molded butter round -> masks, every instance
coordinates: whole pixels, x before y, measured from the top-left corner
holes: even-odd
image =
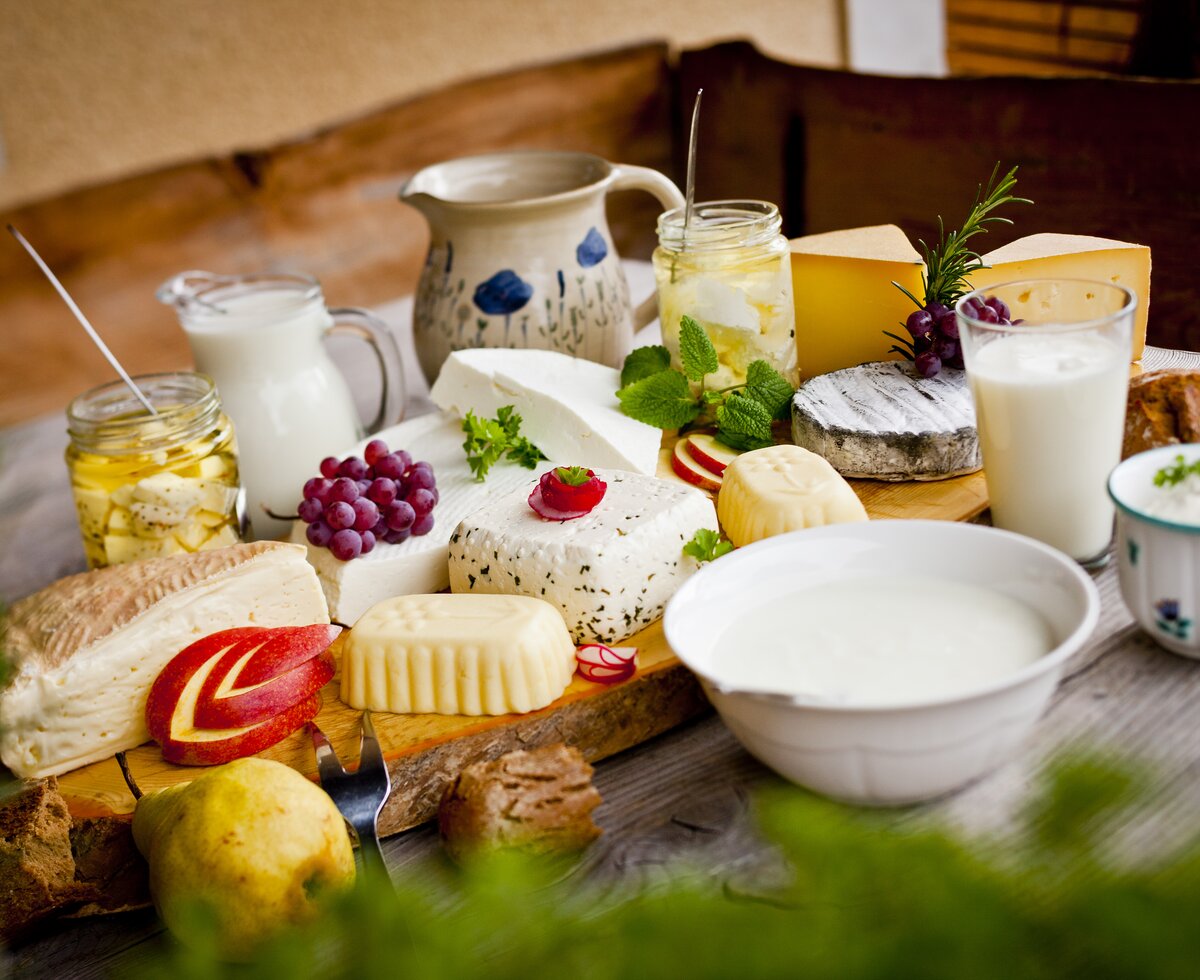
[[[343,647],[341,669],[341,699],[354,708],[403,713],[495,715],[536,710],[554,701],[568,687],[575,670],[575,647],[558,610],[542,599],[524,596],[435,594],[398,596],[376,604],[357,621]]]
[[[738,547],[772,536],[810,527],[868,520],[865,508],[852,489],[828,462],[816,454],[794,445],[778,445],[745,453],[737,457],[725,470],[718,500],[718,517],[726,535]]]

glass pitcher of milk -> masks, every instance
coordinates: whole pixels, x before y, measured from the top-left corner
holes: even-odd
[[[386,325],[366,311],[357,309],[327,309],[319,282],[310,276],[267,273],[231,277],[189,270],[174,277],[158,289],[157,299],[175,308],[199,370],[215,379],[223,405],[234,424],[238,444],[241,478],[247,494],[247,511],[255,538],[281,537],[289,531],[289,522],[272,518],[266,513],[294,514],[306,480],[317,474],[320,459],[344,452],[364,435],[400,419],[406,401],[400,352]],[[381,395],[376,416],[363,426],[346,380],[323,349],[322,341],[334,335],[355,336],[371,345],[381,372]]]

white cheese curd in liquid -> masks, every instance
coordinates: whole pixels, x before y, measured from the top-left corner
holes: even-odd
[[[1147,515],[1180,524],[1200,526],[1200,475],[1192,474],[1179,483],[1172,486],[1153,487],[1142,508]]]
[[[846,580],[806,588],[753,609],[728,624],[715,643],[710,674],[719,682],[738,689],[797,695],[841,705],[874,706],[910,703],[969,693],[1015,673],[1050,651],[1056,645],[1048,623],[1036,611],[1019,601],[994,590],[937,578],[922,580],[920,591],[895,579],[881,577]]]

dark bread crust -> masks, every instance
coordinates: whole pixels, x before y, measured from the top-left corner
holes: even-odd
[[[1122,458],[1153,448],[1167,445],[1200,441],[1200,372],[1177,370],[1160,370],[1143,374],[1131,380],[1128,395]]]

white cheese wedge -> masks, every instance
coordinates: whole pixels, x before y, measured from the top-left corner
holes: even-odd
[[[983,255],[982,259],[987,268],[976,271],[970,277],[971,287],[979,289],[1015,280],[1035,278],[1069,278],[1098,280],[1125,287],[1137,296],[1138,304],[1135,312],[1132,359],[1139,360],[1144,349],[1150,296],[1151,252],[1147,246],[1090,236],[1046,233],[1023,237]]]
[[[620,372],[607,366],[552,351],[481,348],[456,352],[447,359],[429,395],[438,407],[462,417],[469,410],[482,417],[494,417],[499,408],[511,404],[523,420],[521,432],[547,456],[568,465],[628,470],[646,474],[655,473],[662,431],[623,415],[615,394],[620,386]]]
[[[699,528],[717,529],[716,509],[704,492],[638,474],[609,470],[596,473],[608,486],[603,500],[585,517],[560,522],[541,519],[528,504],[528,489],[495,500],[460,523],[450,540],[450,582],[453,592],[528,595],[545,599],[559,609],[575,642],[617,643],[657,620],[670,597],[698,565],[681,550]]]
[[[359,619],[343,646],[341,665],[341,699],[354,708],[401,713],[492,715],[531,711],[549,704],[565,691],[575,670],[575,647],[557,610],[545,601],[524,596],[444,595],[406,595],[380,602]]]
[[[971,394],[962,370],[944,369],[934,378],[918,378],[905,362],[874,362],[816,377],[803,383],[793,397],[792,428],[794,443],[825,458],[843,476],[894,481],[941,479],[976,471],[982,467]]]
[[[827,461],[814,453],[794,445],[779,445],[744,453],[736,457],[725,470],[718,500],[718,515],[722,526],[731,541],[738,547],[772,536],[806,528],[836,523],[860,522],[868,519],[865,508],[853,490]]]
[[[302,625],[329,622],[325,600],[303,550],[289,543],[262,542],[132,563],[68,577],[12,606],[7,641],[16,669],[15,679],[0,695],[0,759],[21,777],[32,778],[60,774],[148,741],[144,716],[149,689],[162,668],[180,651],[201,636],[232,627]]]
[[[347,562],[337,560],[328,549],[306,545],[305,525],[298,521],[292,526],[292,540],[307,546],[309,561],[316,570],[334,620],[351,627],[373,605],[393,596],[439,592],[448,587],[447,547],[452,531],[461,520],[497,496],[516,491],[529,492],[542,469],[529,470],[504,460],[491,467],[485,483],[476,482],[465,459],[461,421],[453,415],[434,413],[395,425],[371,438],[382,438],[392,450],[406,449],[416,459],[432,464],[440,498],[434,510],[434,527],[427,535],[411,537],[400,544],[378,543],[370,553]],[[365,442],[348,449],[342,456],[362,453]]]

